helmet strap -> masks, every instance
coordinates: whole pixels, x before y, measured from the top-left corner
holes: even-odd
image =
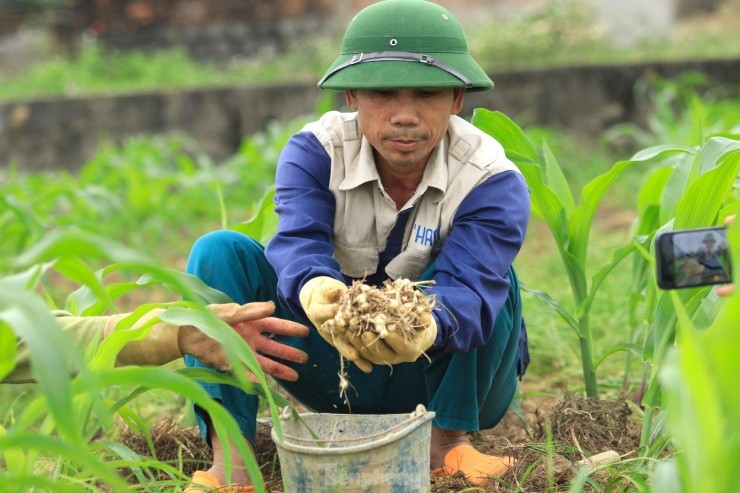
[[[461,80],[464,84],[467,90],[473,87],[472,81],[463,74],[454,68],[430,56],[418,53],[397,51],[386,51],[384,52],[375,52],[354,54],[351,59],[339,65],[325,75],[318,83],[319,87],[330,77],[336,73],[350,66],[360,63],[378,61],[397,61],[420,62],[440,69]]]

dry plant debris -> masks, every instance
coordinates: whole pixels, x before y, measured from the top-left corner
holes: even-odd
[[[632,411],[626,401],[622,399],[614,400],[604,400],[588,398],[581,398],[568,394],[562,401],[551,410],[550,420],[552,428],[552,435],[555,440],[561,443],[568,443],[585,452],[587,456],[613,449],[621,454],[627,454],[635,451],[635,438],[629,427],[629,417]],[[574,453],[572,459],[579,460],[584,457]],[[540,432],[544,437],[544,429]]]
[[[405,278],[399,278],[394,280],[386,280],[381,287],[367,285],[361,280],[355,280],[343,294],[338,302],[339,307],[335,316],[325,322],[322,328],[332,331],[346,331],[348,337],[364,341],[362,334],[369,333],[377,336],[368,345],[386,338],[390,332],[398,332],[408,339],[417,332],[429,326],[436,301],[435,297],[425,294],[420,288],[432,284],[434,281],[419,281],[415,282]],[[340,393],[345,396],[349,385],[344,367],[345,363],[343,357],[340,373]]]
[[[391,332],[398,331],[407,336],[428,326],[430,322],[435,303],[434,296],[428,296],[417,288],[426,284],[431,284],[432,281],[413,282],[404,278],[393,280],[386,280],[382,287],[373,287],[356,279],[339,300],[339,308],[335,317],[324,323],[325,328],[332,330],[336,328],[345,329],[352,336],[358,336],[369,331],[376,333],[380,339],[384,338]]]
[[[207,468],[203,467],[210,462],[210,451],[207,445],[196,428],[185,428],[171,421],[162,421],[148,430],[156,455],[156,459],[176,467],[181,463],[183,474],[190,476],[197,470]],[[144,434],[134,431],[127,427],[122,430],[119,441],[141,456],[153,456],[147,438]],[[167,474],[160,471],[156,474],[157,479],[167,479]]]

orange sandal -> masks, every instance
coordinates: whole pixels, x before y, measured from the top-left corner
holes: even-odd
[[[204,493],[214,491],[220,493],[255,493],[255,488],[251,485],[240,486],[236,485],[232,486],[221,486],[217,478],[213,475],[204,471],[196,471],[192,476],[190,485],[182,493]]]
[[[432,474],[437,476],[448,475],[452,475],[460,471],[464,473],[467,481],[474,485],[485,486],[488,482],[491,476],[502,476],[516,461],[510,457],[502,457],[487,455],[477,451],[471,444],[461,444],[449,450],[445,456],[444,461],[444,466],[433,470]]]

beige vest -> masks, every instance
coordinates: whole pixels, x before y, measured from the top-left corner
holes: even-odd
[[[398,214],[395,203],[383,190],[375,165],[371,145],[359,132],[356,113],[328,112],[319,121],[308,124],[303,130],[314,133],[331,158],[331,174],[329,186],[337,201],[334,222],[334,258],[340,263],[342,274],[357,278],[376,273],[380,253],[385,250],[387,239],[395,223]],[[439,252],[450,230],[453,217],[462,201],[472,189],[491,176],[506,170],[519,171],[505,156],[502,146],[494,139],[459,117],[452,115],[446,136],[431,156],[421,182],[414,195],[402,209],[416,205],[407,223],[401,253],[387,265],[386,272],[392,279],[403,277],[416,280]]]

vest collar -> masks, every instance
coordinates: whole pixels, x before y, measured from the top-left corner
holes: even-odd
[[[368,182],[375,181],[380,185],[380,180],[375,163],[372,147],[363,135],[361,142],[360,149],[350,163],[345,163],[347,170],[345,177],[337,188],[343,191],[354,189]],[[448,152],[450,138],[448,133],[442,140],[438,146],[433,150],[426,167],[421,182],[417,188],[417,195],[421,194],[428,188],[434,188],[443,193],[447,190],[448,172],[446,156]]]

